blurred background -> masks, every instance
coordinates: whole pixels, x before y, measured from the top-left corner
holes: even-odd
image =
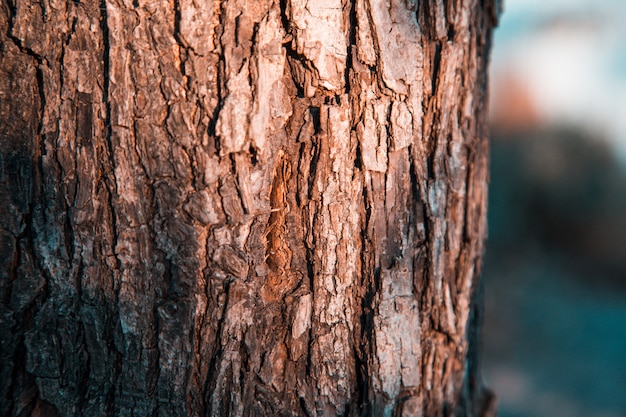
[[[495,35],[491,66],[491,117],[492,129],[489,237],[485,262],[485,310],[483,364],[486,382],[498,394],[500,417],[570,417],[626,417],[626,0],[504,0],[504,12]]]

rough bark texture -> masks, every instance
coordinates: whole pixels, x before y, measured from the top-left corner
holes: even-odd
[[[2,0],[0,11],[0,416],[383,416],[482,416],[490,413],[491,398],[481,387],[476,354],[480,264],[484,238],[487,176],[486,69],[491,33],[499,8],[494,0],[323,0],[153,0]]]

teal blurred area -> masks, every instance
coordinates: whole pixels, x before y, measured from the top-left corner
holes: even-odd
[[[498,394],[500,417],[615,417],[626,416],[626,1],[539,0],[508,0],[495,40],[491,73],[492,131],[489,212],[489,236],[484,268],[485,290],[485,310],[483,364],[486,382]]]

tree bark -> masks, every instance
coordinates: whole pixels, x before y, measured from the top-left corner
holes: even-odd
[[[486,416],[493,412],[492,396],[481,385],[477,353],[480,310],[480,272],[484,238],[487,182],[486,76],[491,34],[498,12],[497,0],[332,0],[316,1],[296,0],[153,0],[2,0],[0,12],[0,252],[0,416]]]

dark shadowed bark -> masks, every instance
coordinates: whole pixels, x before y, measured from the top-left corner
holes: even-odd
[[[493,399],[481,386],[477,358],[481,257],[484,239],[487,178],[486,71],[492,29],[498,16],[495,0],[280,0],[100,0],[1,0],[0,19],[0,416],[484,416],[492,414]]]

